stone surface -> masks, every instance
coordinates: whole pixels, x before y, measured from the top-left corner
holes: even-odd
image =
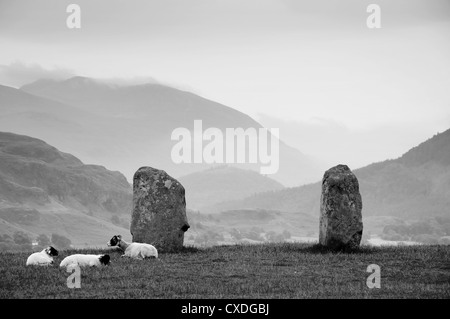
[[[178,181],[170,176],[164,171],[149,167],[141,167],[135,174],[133,180],[133,208],[131,226],[130,230],[133,238],[133,242],[139,242],[152,244],[160,251],[176,251],[183,247],[184,238],[184,234],[190,226],[187,220],[186,212],[185,189]]]
[[[359,247],[363,231],[362,214],[362,199],[359,190],[359,184],[357,178],[346,165],[338,165],[326,171],[322,181],[322,190],[320,204],[320,228],[319,241],[321,245],[329,247],[333,249],[353,249]]]

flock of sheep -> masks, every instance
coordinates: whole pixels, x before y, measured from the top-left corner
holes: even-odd
[[[123,240],[121,235],[114,235],[107,244],[110,247],[116,246],[122,249],[125,253],[120,257],[128,257],[138,259],[143,259],[153,257],[158,258],[158,253],[156,248],[150,244],[142,243],[128,243],[124,240]],[[63,259],[60,264],[60,267],[67,267],[71,265],[77,265],[81,267],[89,266],[88,267],[107,265],[110,263],[110,256],[106,254],[101,255],[87,254],[73,254]],[[41,251],[31,254],[28,258],[26,264],[27,266],[31,265],[48,266],[53,264],[54,262],[53,258],[58,256],[58,252],[54,247],[50,246]]]

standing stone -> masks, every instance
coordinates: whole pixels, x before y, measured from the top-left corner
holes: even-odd
[[[186,212],[185,189],[177,180],[168,175],[165,171],[156,169],[149,167],[141,167],[135,174],[133,180],[133,208],[131,226],[130,230],[133,238],[133,242],[148,243],[154,245],[159,251],[176,251],[183,247],[184,238],[184,234],[190,226],[187,220]]]
[[[329,247],[333,249],[353,249],[359,247],[363,230],[362,216],[361,212],[362,208],[362,201],[359,189],[359,184],[356,177],[346,165],[338,165],[326,171],[322,181],[322,189],[320,207],[320,230],[319,241],[321,245]]]

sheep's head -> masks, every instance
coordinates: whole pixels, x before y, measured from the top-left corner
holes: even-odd
[[[107,246],[117,246],[120,242],[122,238],[122,236],[120,235],[114,235],[107,244]]]
[[[99,261],[100,259],[100,263],[105,265],[109,265],[110,261],[110,256],[106,254],[101,256],[100,255]]]
[[[58,251],[54,248],[51,246],[50,246],[46,248],[45,251],[48,255],[54,257],[54,256],[58,256]]]

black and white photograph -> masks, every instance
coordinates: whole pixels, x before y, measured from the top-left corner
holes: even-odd
[[[450,299],[450,0],[0,0],[0,300],[56,299],[145,299],[145,307],[158,307],[158,300],[177,301],[167,310],[176,318],[233,316],[282,317],[275,300],[288,300],[291,306],[304,299]]]

